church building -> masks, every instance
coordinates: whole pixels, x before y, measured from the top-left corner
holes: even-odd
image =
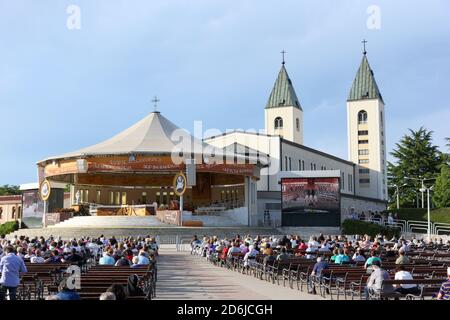
[[[361,63],[354,80],[347,101],[348,159],[343,159],[305,145],[303,135],[303,109],[287,71],[284,60],[265,108],[265,133],[252,133],[236,130],[217,136],[206,138],[205,142],[220,148],[233,148],[235,152],[254,152],[260,157],[264,156],[268,157],[269,166],[261,170],[260,180],[257,182],[258,214],[250,224],[255,225],[265,224],[268,216],[272,223],[281,226],[325,226],[336,227],[354,212],[381,211],[386,210],[387,198],[385,114],[383,99],[368,61],[367,54],[364,50]],[[339,185],[339,210],[335,215],[318,213],[312,214],[298,212],[294,215],[283,210],[282,179],[324,179],[335,178]]]

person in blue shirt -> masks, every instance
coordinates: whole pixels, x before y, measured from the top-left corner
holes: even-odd
[[[308,292],[314,294],[316,294],[316,290],[315,285],[318,281],[320,281],[322,271],[328,269],[329,269],[328,261],[324,260],[322,256],[318,256],[316,261],[317,261],[312,270],[310,279],[308,282]],[[313,281],[313,278],[318,279],[315,281]]]
[[[349,256],[345,254],[344,255],[344,250],[340,249],[339,248],[339,253],[335,258],[335,264],[339,264],[348,263],[350,260]]]
[[[145,251],[141,251],[139,254],[139,260],[138,264],[141,265],[146,265],[150,264],[150,260],[146,257],[146,255]]]
[[[115,265],[115,259],[111,256],[113,255],[113,251],[112,249],[108,249],[104,254],[99,260],[99,265]]]
[[[0,296],[6,297],[6,293],[10,294],[9,295],[9,300],[16,300],[16,296],[17,288],[20,283],[20,273],[24,273],[28,271],[23,260],[18,256],[14,254],[14,249],[11,245],[5,248],[5,255],[1,258],[0,263],[0,270],[1,274],[0,283],[2,295]]]
[[[80,296],[76,291],[74,287],[70,285],[70,283],[67,278],[66,278],[61,281],[61,282],[58,288],[59,292],[56,296],[61,300],[80,300]]]

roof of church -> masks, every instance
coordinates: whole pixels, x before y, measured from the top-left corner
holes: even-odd
[[[374,74],[369,64],[366,53],[365,55],[364,53],[362,61],[357,73],[348,97],[348,101],[360,100],[373,99],[380,99],[384,103],[382,96],[380,92],[377,84],[375,80]]]
[[[283,63],[275,83],[266,106],[266,108],[272,108],[289,106],[293,106],[298,108],[302,110],[301,106],[294,89],[291,80],[289,76]]]

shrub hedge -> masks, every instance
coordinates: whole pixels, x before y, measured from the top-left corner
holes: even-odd
[[[400,237],[400,229],[396,228],[383,227],[375,223],[366,222],[357,220],[345,220],[342,224],[342,230],[343,234],[348,235],[362,235],[366,234],[374,237],[378,235],[386,236],[391,239],[393,236]]]
[[[19,225],[18,221],[11,221],[0,225],[0,234],[1,236],[6,235],[15,231],[19,229]]]

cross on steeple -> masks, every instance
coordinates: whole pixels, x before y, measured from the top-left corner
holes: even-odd
[[[156,113],[157,109],[157,104],[160,100],[156,97],[158,96],[153,96],[155,97],[151,100],[154,104],[154,110]]]
[[[281,51],[282,57],[282,63],[284,66],[285,62],[285,57],[286,51],[282,50],[284,51]]]
[[[369,42],[365,39],[362,40],[364,50],[363,53],[365,56],[367,54],[366,47],[366,43]]]

